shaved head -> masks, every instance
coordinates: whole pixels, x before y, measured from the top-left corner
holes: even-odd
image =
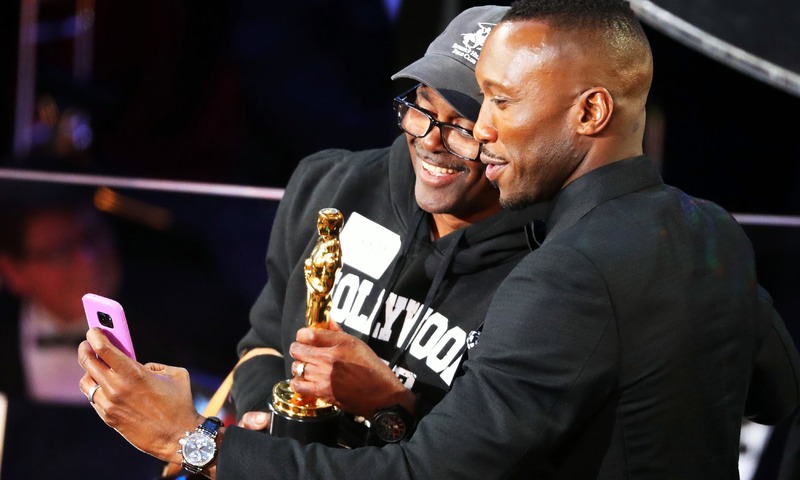
[[[642,26],[626,2],[619,0],[522,0],[515,2],[487,39],[475,74],[485,98],[474,133],[484,144],[482,160],[489,164],[486,175],[499,188],[501,205],[515,208],[550,198],[576,178],[600,166],[642,153],[646,114],[645,107],[653,75],[652,53]]]

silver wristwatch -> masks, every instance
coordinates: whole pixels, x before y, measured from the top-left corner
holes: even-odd
[[[192,432],[186,432],[185,436],[179,440],[181,448],[178,452],[183,456],[182,465],[184,469],[192,473],[199,473],[214,460],[217,450],[215,438],[216,438],[219,428],[223,426],[223,422],[219,418],[210,416]]]

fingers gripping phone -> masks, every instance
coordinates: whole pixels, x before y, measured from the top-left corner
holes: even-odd
[[[88,293],[82,297],[85,312],[89,327],[97,327],[101,328],[113,344],[129,357],[136,360],[136,358],[130,333],[123,307],[116,301],[96,294]]]

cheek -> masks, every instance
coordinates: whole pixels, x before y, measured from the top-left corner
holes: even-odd
[[[498,122],[498,135],[501,142],[512,146],[517,149],[524,148],[525,144],[530,143],[537,137],[536,133],[541,127],[538,121],[530,115],[509,115],[500,122]]]
[[[468,164],[469,172],[467,176],[467,182],[471,184],[489,185],[488,181],[484,174],[486,167],[482,163],[478,162],[469,162]]]

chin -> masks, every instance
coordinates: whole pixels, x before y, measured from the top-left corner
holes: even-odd
[[[448,202],[431,199],[421,199],[423,200],[417,199],[417,202],[420,208],[428,213],[433,214],[444,214],[451,213],[452,209],[453,209],[452,202]]]
[[[415,199],[418,205],[424,210],[429,213],[444,213],[452,206],[453,200],[461,197],[454,194],[451,190],[444,188],[436,189],[426,185],[418,179],[415,188]]]
[[[521,210],[535,202],[522,195],[503,195],[501,191],[499,202],[502,208],[510,210],[515,211]]]

